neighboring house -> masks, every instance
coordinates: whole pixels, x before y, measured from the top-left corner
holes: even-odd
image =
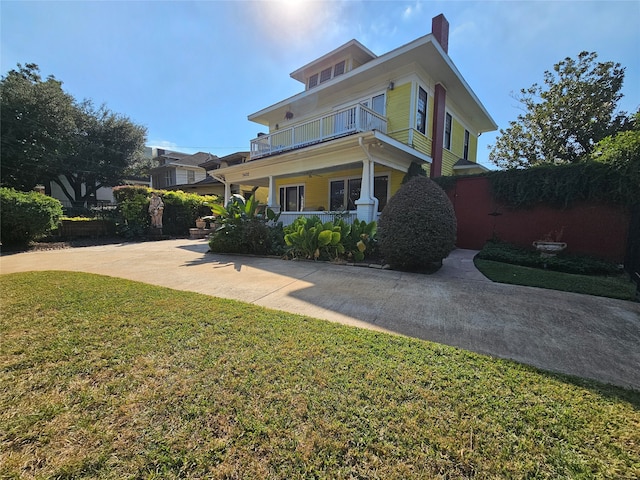
[[[193,185],[193,191],[202,194],[204,192],[224,197],[225,193],[225,185],[215,177],[219,169],[235,165],[239,165],[247,162],[250,158],[250,152],[244,151],[235,153],[222,157],[214,157],[199,165],[207,171],[207,177],[203,180]],[[267,203],[267,198],[268,190],[259,186],[239,184],[232,184],[230,187],[230,194],[240,194],[247,199],[253,194],[260,203]]]
[[[208,173],[224,184],[226,199],[231,195],[233,184],[268,188],[268,206],[282,212],[284,223],[289,212],[296,216],[303,211],[331,211],[348,210],[367,221],[375,219],[390,197],[398,188],[410,165],[415,162],[427,169],[432,177],[480,171],[484,168],[476,164],[477,138],[481,133],[496,130],[497,126],[448,56],[448,23],[442,14],[433,19],[431,33],[379,57],[355,40],[351,41],[291,73],[291,77],[306,85],[303,92],[249,115],[248,119],[269,128],[252,141],[248,161],[222,166]]]
[[[168,151],[163,149],[155,149],[157,153],[154,158],[158,165],[151,169],[151,187],[155,189],[176,190],[183,190],[188,186],[206,179],[206,170],[198,165],[212,159],[214,155],[203,152],[192,154]]]
[[[96,206],[101,207],[117,204],[113,195],[113,187],[99,187],[95,194],[91,196],[85,204],[86,207]],[[58,199],[66,209],[74,206],[71,201],[64,192],[61,186],[57,183],[52,181],[49,186],[49,189],[45,188],[45,192],[52,197]],[[150,179],[142,177],[125,177],[122,182],[123,185],[137,185],[150,186]],[[73,190],[64,176],[58,178],[68,191],[72,192]],[[87,189],[83,183],[81,194],[84,195]]]

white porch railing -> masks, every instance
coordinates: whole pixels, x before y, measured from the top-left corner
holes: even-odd
[[[319,217],[323,223],[333,221],[338,217],[343,219],[348,224],[352,224],[357,217],[356,211],[343,212],[337,213],[338,212],[318,211],[305,211],[303,212],[281,212],[279,222],[282,222],[283,226],[287,226],[293,223],[298,218],[302,216],[309,218],[315,216]]]
[[[326,141],[343,136],[365,131],[376,130],[386,133],[387,125],[387,119],[372,110],[360,104],[356,104],[333,113],[319,117],[297,125],[268,134],[262,135],[251,141],[250,159],[254,160],[263,157]]]

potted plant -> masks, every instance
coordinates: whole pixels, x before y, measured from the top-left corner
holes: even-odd
[[[196,228],[201,229],[205,229],[206,225],[206,221],[203,218],[199,217],[195,220]]]
[[[560,230],[551,231],[543,236],[542,240],[533,241],[533,246],[540,252],[542,257],[550,257],[554,256],[567,248],[567,243],[561,241],[565,229],[564,225]]]

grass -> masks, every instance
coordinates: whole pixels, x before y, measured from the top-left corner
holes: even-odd
[[[487,277],[495,282],[528,286],[635,301],[635,284],[631,282],[628,274],[622,270],[621,266],[604,260],[588,256],[562,253],[556,256],[543,258],[539,252],[498,241],[488,241],[474,259],[475,266]]]
[[[112,278],[79,273],[33,272],[0,276],[2,303],[0,332],[0,478],[110,479],[199,478],[333,479],[492,478],[636,478],[640,477],[640,393],[584,380],[543,372],[526,366],[428,342],[362,330],[249,305]]]
[[[495,282],[544,288],[633,301],[635,300],[635,284],[630,281],[628,274],[601,276],[572,274],[517,265],[476,258],[474,262],[476,266],[486,277]]]

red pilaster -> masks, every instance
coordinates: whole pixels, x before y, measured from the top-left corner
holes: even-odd
[[[441,84],[436,84],[434,91],[434,113],[432,135],[432,164],[430,168],[430,177],[433,178],[442,176],[442,162],[443,146],[445,122],[445,113],[446,91]]]

